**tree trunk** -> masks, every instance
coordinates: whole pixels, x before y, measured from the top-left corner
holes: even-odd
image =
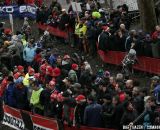
[[[105,8],[108,8],[109,6],[108,0],[105,0]]]
[[[154,29],[157,23],[155,10],[154,1],[155,0],[137,0],[139,8],[140,14],[140,19],[141,23],[140,21],[143,30],[146,32],[150,32],[154,31]]]

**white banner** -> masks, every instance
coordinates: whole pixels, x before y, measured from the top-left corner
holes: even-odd
[[[23,120],[14,116],[10,115],[12,114],[5,113],[4,116],[2,124],[3,122],[3,124],[8,126],[17,130],[24,130],[25,127],[24,124]]]
[[[82,12],[81,5],[81,3],[73,2],[71,2],[72,7],[73,11],[78,12]]]

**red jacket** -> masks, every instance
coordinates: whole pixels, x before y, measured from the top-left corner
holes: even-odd
[[[7,77],[5,77],[0,85],[0,97],[2,97],[7,86],[8,82],[7,81]]]
[[[156,31],[152,34],[152,39],[155,40],[160,39],[160,32]]]

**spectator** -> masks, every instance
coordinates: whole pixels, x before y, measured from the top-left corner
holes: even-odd
[[[93,127],[102,127],[102,118],[101,114],[100,114],[102,110],[102,106],[96,103],[94,97],[90,96],[87,98],[87,101],[89,105],[85,108],[84,117],[84,123],[86,126]]]
[[[78,71],[78,65],[76,64],[72,64],[72,68],[69,72],[68,74],[69,80],[70,78],[73,82],[74,83],[78,82],[77,72],[75,71]]]
[[[86,99],[84,95],[78,95],[75,100],[76,100],[77,106],[76,104],[75,111],[75,125],[78,127],[80,127],[80,125],[84,125],[83,119],[84,115],[84,113],[86,105]]]
[[[114,111],[114,107],[113,107],[111,95],[107,94],[106,94],[103,99],[104,100],[104,104],[102,106],[102,115],[105,126],[105,128],[112,128],[112,120]]]
[[[127,38],[125,44],[125,48],[128,53],[129,51],[129,50],[134,48],[136,45],[137,38],[136,37],[137,34],[135,30],[131,30],[128,37]]]
[[[110,49],[109,46],[110,42],[109,44],[109,39],[110,33],[109,32],[109,28],[110,27],[106,26],[104,27],[103,28],[103,32],[100,34],[98,40],[99,38],[98,43],[98,49],[106,52],[106,51]]]
[[[145,108],[144,117],[143,115],[144,119],[143,117],[144,121],[143,123],[145,130],[147,127],[147,126],[155,124],[154,123],[155,117],[154,113],[155,107],[155,102],[154,98],[149,96],[150,97],[147,97],[143,100],[145,100]]]
[[[40,98],[41,92],[43,91],[43,87],[42,89],[39,83],[37,82],[39,81],[34,81],[31,85],[33,90],[32,93],[30,101],[30,104],[32,111],[33,112],[37,114],[43,115],[43,113],[44,105],[43,107],[40,102]]]
[[[151,79],[151,84],[149,92],[151,95],[153,93],[155,88],[159,85],[159,80],[160,80],[158,76],[153,76]]]
[[[11,76],[9,76],[7,80],[8,84],[8,86],[5,91],[4,100],[5,100],[5,104],[9,106],[14,107],[16,106],[16,104],[14,96],[15,82],[14,84],[13,77]]]
[[[13,94],[15,95],[13,95],[15,100],[16,106],[16,108],[24,110],[29,110],[29,103],[28,98],[26,98],[28,95],[27,96],[28,92],[28,88],[23,85],[23,77],[19,77],[15,82],[15,88]]]
[[[113,119],[112,126],[112,127],[116,129],[121,130],[120,123],[122,117],[124,112],[123,105],[124,104],[120,103],[119,96],[118,97],[117,95],[112,98],[112,103],[114,107]]]
[[[141,94],[140,96],[140,88],[138,87],[134,87],[132,93],[133,101],[133,105],[136,110],[138,115],[139,115],[143,112],[144,108],[144,98]]]
[[[65,30],[66,28],[69,24],[69,17],[67,13],[66,14],[66,9],[62,9],[62,14],[60,18],[59,25],[59,29],[61,30]]]
[[[137,113],[133,106],[132,106],[131,102],[127,101],[124,103],[124,105],[125,111],[121,119],[121,126],[124,125],[128,125],[132,122],[137,118]]]
[[[56,114],[55,113],[53,109],[54,108],[52,103],[51,102],[50,97],[52,93],[55,89],[56,82],[52,80],[48,83],[50,84],[46,84],[46,88],[41,92],[40,97],[40,102],[42,106],[43,104],[44,108],[44,116],[49,117],[55,117]]]

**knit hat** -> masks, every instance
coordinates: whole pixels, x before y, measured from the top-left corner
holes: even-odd
[[[23,79],[25,79],[23,77],[19,77],[15,82],[16,85],[22,83],[23,83]]]
[[[73,70],[77,70],[78,69],[78,65],[76,64],[72,64],[72,68]]]
[[[33,68],[29,67],[28,66],[28,71],[29,75],[34,75],[35,71]]]
[[[107,26],[102,26],[102,29],[105,31],[109,31],[110,28]]]
[[[125,93],[121,93],[119,96],[120,103],[121,102],[123,102],[126,98],[126,97]]]
[[[86,97],[83,95],[78,95],[75,99],[76,101],[81,102],[85,102],[86,101]]]
[[[46,74],[48,75],[52,75],[53,71],[53,68],[51,66],[47,66],[46,69]]]
[[[53,69],[53,74],[51,74],[55,77],[56,77],[60,76],[61,72],[61,70],[60,69],[56,67],[56,68]]]
[[[40,73],[35,73],[34,76],[35,79],[39,79],[40,77]]]
[[[24,67],[20,65],[17,67],[17,68],[19,72],[23,72],[24,71]]]
[[[63,59],[65,60],[68,59],[72,58],[68,55],[64,55]]]
[[[46,65],[44,64],[40,66],[40,70],[44,75],[46,72]]]
[[[19,78],[21,74],[18,72],[14,74],[14,79],[18,79]]]
[[[4,30],[4,33],[7,34],[11,34],[12,33],[11,29],[8,28]]]
[[[103,75],[104,78],[106,78],[110,77],[110,72],[109,71],[105,71]]]

